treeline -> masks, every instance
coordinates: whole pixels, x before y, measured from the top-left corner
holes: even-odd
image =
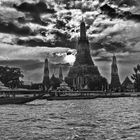
[[[140,64],[137,65],[137,66],[133,68],[134,72],[134,75],[133,73],[131,77],[134,81],[134,88],[136,92],[140,92]]]
[[[18,88],[22,86],[23,82],[22,80],[21,80],[24,76],[21,71],[20,68],[12,67],[4,66],[0,66],[0,80],[4,85],[5,86],[11,88],[16,88],[16,87]]]

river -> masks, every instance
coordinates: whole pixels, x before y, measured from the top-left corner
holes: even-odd
[[[4,105],[0,106],[0,140],[140,140],[140,98],[115,98],[109,99],[105,98],[103,99],[83,100],[55,101],[37,100],[33,102],[23,105]]]

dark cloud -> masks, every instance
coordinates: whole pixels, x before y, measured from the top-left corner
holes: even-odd
[[[112,60],[112,58],[108,56],[102,56],[98,58],[93,59],[98,62],[100,61],[103,62],[105,61],[106,62],[111,62]]]
[[[62,20],[57,20],[56,23],[55,27],[58,29],[64,29],[66,27],[66,23]]]
[[[19,11],[31,13],[30,14],[32,17],[34,19],[30,22],[34,22],[45,26],[47,25],[47,23],[41,20],[40,15],[40,14],[45,13],[49,13],[54,14],[55,12],[55,10],[51,8],[48,8],[46,4],[42,1],[41,1],[37,3],[31,3],[23,2],[22,4],[18,5],[14,4],[13,7],[17,9]]]
[[[20,11],[24,12],[39,13],[55,13],[55,10],[53,9],[48,8],[46,4],[42,1],[41,1],[37,3],[31,3],[23,2],[22,4],[18,5],[14,4],[13,7]]]
[[[33,13],[31,14],[33,19],[29,22],[31,22],[39,24],[43,26],[47,26],[49,24],[41,20],[40,15]]]
[[[123,19],[132,20],[138,22],[140,22],[140,14],[135,14],[129,11],[124,11],[118,8],[111,7],[109,4],[104,4],[104,5],[100,7],[101,11],[103,12],[113,19],[114,18],[119,18]]]
[[[109,0],[109,2],[115,4],[119,6],[123,6],[121,7],[126,6],[133,6],[137,5],[137,4],[136,0]]]
[[[54,30],[50,31],[50,34],[54,35],[54,39],[50,40],[51,39],[47,40],[47,34],[46,36],[44,32],[44,34],[46,37],[46,39],[34,38],[20,39],[19,37],[16,41],[16,43],[19,45],[31,46],[32,47],[40,46],[55,47],[62,47],[73,48],[71,49],[75,48],[76,44],[76,41],[74,40],[70,40],[70,36],[71,37],[69,33],[65,32],[63,33],[58,30]]]
[[[140,22],[140,14],[133,14],[130,12],[125,12],[123,13],[125,17],[125,18],[129,20],[133,20],[137,22]]]
[[[30,71],[41,68],[43,67],[43,63],[38,60],[0,60],[0,65],[4,65],[13,66],[19,67],[23,70],[28,71]]]
[[[107,52],[122,52],[126,51],[126,45],[124,43],[120,42],[108,42],[104,44],[104,48],[105,48]]]
[[[31,31],[31,30],[28,26],[24,26],[20,27],[17,25],[11,22],[7,23],[8,22],[0,22],[0,32],[7,33],[16,34],[25,36],[23,35],[35,35],[35,33]]]
[[[106,14],[112,18],[116,18],[118,15],[115,8],[112,8],[110,5],[106,4],[100,7],[101,11],[102,11]]]
[[[73,53],[71,52],[67,52],[67,55],[71,55]]]
[[[68,32],[65,32],[63,33],[58,30],[54,30],[49,33],[56,35],[55,36],[55,40],[53,44],[54,44],[54,48],[56,46],[66,47],[74,49],[76,46],[76,41],[74,40],[70,40],[71,36]]]
[[[124,52],[128,51],[127,46],[126,47],[125,43],[121,42],[116,42],[110,41],[104,42],[98,41],[100,42],[92,43],[91,45],[92,49],[91,47],[92,50],[97,50],[104,49],[108,52],[114,53],[117,52]],[[98,52],[97,53],[98,55]]]
[[[17,39],[17,44],[20,45],[29,46],[34,47],[41,46],[39,47],[43,46],[44,48],[44,46],[49,47],[59,47],[57,46],[62,47],[67,47],[67,45],[65,41],[63,43],[61,40],[57,40],[53,41],[49,40],[48,41],[46,40],[44,41],[43,39],[33,38],[31,39],[27,39],[21,40],[23,39]]]
[[[102,42],[98,42],[94,43],[94,42],[90,44],[92,50],[98,50],[104,48],[104,46]]]
[[[132,6],[136,6],[137,4],[136,0],[108,0],[108,3],[118,5],[119,7],[123,7],[130,6],[128,7]],[[100,3],[106,2],[106,0],[99,0]]]
[[[53,43],[50,41],[45,42],[43,39],[33,38],[31,39],[24,40],[20,39],[17,39],[17,44],[19,45],[32,46],[30,47],[42,46],[53,47]]]

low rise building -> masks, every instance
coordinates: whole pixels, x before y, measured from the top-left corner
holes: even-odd
[[[130,77],[126,77],[121,86],[122,91],[125,92],[130,92],[134,91],[134,83],[128,78]]]

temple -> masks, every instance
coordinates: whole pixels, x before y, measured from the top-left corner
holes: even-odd
[[[118,91],[120,89],[121,85],[118,73],[118,70],[116,57],[114,54],[113,56],[111,68],[111,80],[110,89],[114,91]]]
[[[101,78],[100,74],[98,70],[97,66],[95,66],[93,61],[92,60],[90,53],[90,48],[88,38],[86,34],[86,28],[85,23],[82,19],[80,26],[80,36],[78,40],[77,48],[77,52],[76,59],[73,65],[70,69],[67,78],[66,76],[66,81],[69,85],[75,89],[80,90],[87,86],[88,82],[89,79],[93,79],[92,80]]]

